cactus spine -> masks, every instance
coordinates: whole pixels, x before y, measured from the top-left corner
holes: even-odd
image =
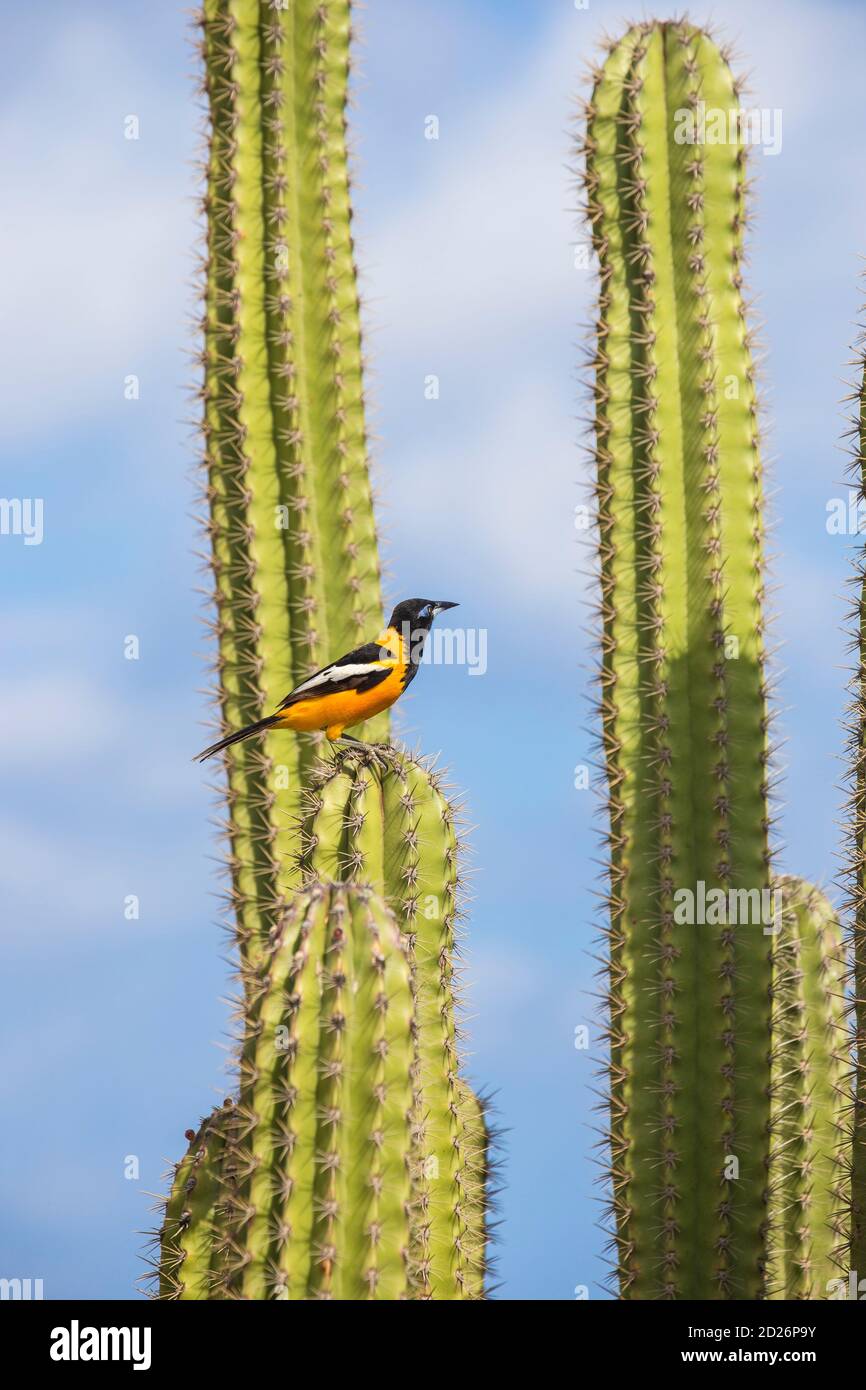
[[[348,0],[295,0],[288,6],[264,0],[207,0],[200,20],[210,131],[204,207],[208,222],[203,327],[204,483],[216,606],[218,694],[226,727],[240,727],[273,706],[306,675],[377,628],[381,618],[379,566],[367,460],[359,312],[351,231],[345,129],[350,30]],[[315,750],[313,739],[279,731],[269,734],[267,754],[256,741],[227,750],[233,906],[239,945],[245,954],[262,949],[284,901],[292,821]],[[388,726],[382,716],[366,734],[381,734]]]
[[[610,1143],[618,1277],[625,1298],[754,1298],[763,1295],[769,1114],[770,959],[762,922],[683,924],[677,913],[680,890],[761,893],[769,889],[766,699],[763,663],[761,474],[752,359],[741,291],[746,169],[742,144],[678,143],[674,131],[702,101],[725,111],[738,107],[737,90],[726,61],[705,33],[685,22],[637,24],[612,46],[596,77],[588,112],[585,189],[600,274],[594,385],[601,607],[601,716],[609,792]]]
[[[830,1282],[839,1275],[838,1255],[847,1242],[848,1220],[845,1155],[850,1094],[849,1038],[845,1015],[845,953],[841,925],[826,896],[801,880],[784,876],[776,885],[781,908],[773,953],[773,1014],[771,1192],[771,1233],[768,1287],[771,1297],[782,1299],[826,1299]]]

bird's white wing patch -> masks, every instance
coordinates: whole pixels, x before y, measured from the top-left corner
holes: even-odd
[[[365,675],[382,670],[387,663],[379,662],[375,663],[348,664],[326,668],[298,686],[293,693],[296,694],[333,683],[341,682],[348,677]]]

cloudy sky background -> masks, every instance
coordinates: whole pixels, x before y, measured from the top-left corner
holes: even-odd
[[[189,329],[196,115],[183,7],[169,0],[128,7],[82,0],[74,6],[1,6],[9,55],[0,118],[5,175],[0,292],[4,495],[45,498],[44,544],[1,537],[3,794],[0,804],[2,1110],[0,1275],[44,1278],[46,1297],[133,1297],[149,1201],[184,1134],[223,1092],[226,968],[213,918],[212,803],[190,755],[201,743],[203,664],[192,544],[189,430],[184,390]],[[496,1092],[507,1156],[499,1258],[504,1297],[564,1300],[581,1284],[602,1296],[591,1085],[601,1047],[574,1051],[574,1026],[590,1021],[596,856],[591,795],[572,789],[573,767],[588,760],[584,588],[572,508],[582,498],[576,366],[592,278],[575,267],[568,127],[581,70],[602,30],[617,31],[634,12],[596,0],[585,11],[564,0],[368,0],[353,125],[359,160],[357,202],[390,596],[430,592],[460,599],[463,622],[488,629],[488,674],[430,667],[407,698],[402,733],[442,756],[469,800],[477,874],[468,943],[473,1078]],[[784,867],[830,883],[837,869],[847,539],[826,533],[827,500],[845,494],[840,400],[861,300],[860,258],[866,251],[866,186],[858,169],[866,116],[860,68],[866,43],[866,10],[856,3],[730,2],[692,11],[738,41],[757,105],[783,109],[782,154],[755,160],[757,214],[751,275],[768,352],[765,389],[775,476],[786,794]],[[140,661],[123,660],[125,635],[140,637]],[[126,374],[140,376],[140,400],[123,399]],[[124,920],[125,895],[140,896],[140,920]],[[122,138],[127,114],[140,117],[140,140]],[[440,400],[425,400],[424,377],[440,376]],[[123,1178],[126,1155],[139,1157],[139,1181]],[[429,114],[440,118],[439,141],[423,138]]]

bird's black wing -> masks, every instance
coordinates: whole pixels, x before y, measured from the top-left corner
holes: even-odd
[[[387,678],[393,667],[393,655],[375,643],[367,643],[342,657],[309,677],[295,688],[277,707],[281,710],[308,698],[354,690],[361,692],[370,690]],[[388,666],[380,665],[383,660],[391,662]]]

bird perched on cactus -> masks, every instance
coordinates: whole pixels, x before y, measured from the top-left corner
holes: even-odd
[[[329,740],[345,739],[360,743],[344,730],[388,709],[403,693],[417,673],[430,629],[437,614],[458,605],[451,602],[416,598],[403,601],[396,606],[385,630],[373,641],[356,648],[307,678],[286,696],[274,713],[226,736],[197,755],[200,762],[229,746],[274,727],[306,732],[324,730]]]

